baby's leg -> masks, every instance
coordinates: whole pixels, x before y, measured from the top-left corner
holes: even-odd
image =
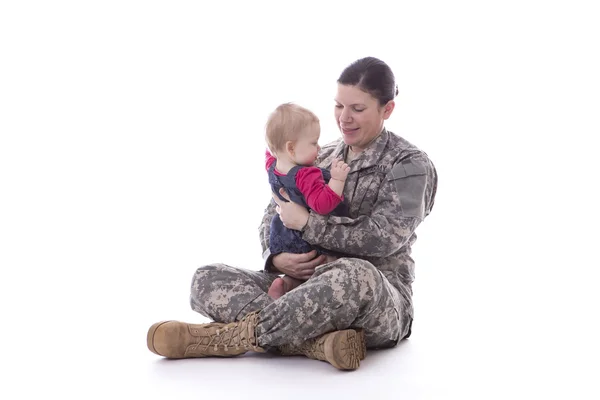
[[[284,275],[283,277],[285,292],[286,293],[292,290],[297,287],[305,281],[300,280],[287,275]]]
[[[276,300],[282,296],[286,293],[292,290],[304,282],[304,281],[296,279],[286,275],[281,278],[276,278],[271,285],[268,291],[268,296],[275,300]]]

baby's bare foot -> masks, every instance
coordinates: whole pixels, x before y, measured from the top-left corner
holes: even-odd
[[[276,278],[271,285],[268,291],[267,295],[275,300],[276,300],[285,294],[285,283],[283,279],[281,278]]]

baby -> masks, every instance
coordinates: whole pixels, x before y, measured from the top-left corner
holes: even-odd
[[[282,187],[292,201],[311,209],[320,214],[347,215],[342,195],[345,182],[350,169],[348,165],[340,159],[332,162],[331,171],[313,166],[320,150],[318,143],[320,132],[319,120],[315,114],[303,107],[290,103],[280,105],[270,116],[266,126],[266,140],[269,150],[266,151],[266,168],[272,190],[281,200],[286,201],[278,192]],[[322,248],[313,246],[303,240],[301,232],[286,228],[277,214],[272,219],[270,230],[270,253],[274,255],[285,252],[292,253],[306,253],[316,249],[318,253],[327,255],[328,263],[336,258],[334,253]],[[276,299],[301,284],[302,281],[286,275],[283,279],[283,285],[276,280],[271,286],[268,292],[269,296]]]

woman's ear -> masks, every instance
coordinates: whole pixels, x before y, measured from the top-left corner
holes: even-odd
[[[395,103],[394,100],[391,100],[384,106],[383,119],[386,120],[390,117],[395,107]]]

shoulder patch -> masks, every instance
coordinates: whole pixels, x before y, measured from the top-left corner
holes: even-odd
[[[426,190],[428,179],[426,166],[421,163],[407,160],[394,166],[388,176],[388,181],[393,182],[393,186],[397,194],[401,207],[403,216],[408,217],[424,218],[426,214]]]
[[[395,165],[392,169],[389,176],[388,180],[391,180],[403,178],[410,176],[421,175],[426,175],[427,171],[426,167],[422,163],[418,163],[408,160]]]

